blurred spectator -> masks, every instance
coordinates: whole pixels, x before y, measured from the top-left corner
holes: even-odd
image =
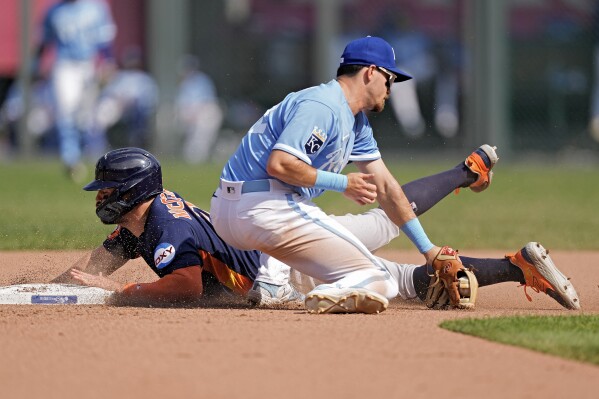
[[[462,44],[450,38],[440,43],[439,43],[436,50],[438,70],[435,79],[435,97],[434,120],[436,129],[439,134],[446,138],[450,138],[454,137],[458,134],[460,118],[459,113],[459,80],[461,68],[463,67],[464,57]]]
[[[386,38],[396,51],[396,60],[398,67],[413,76],[413,80],[406,81],[401,85],[393,85],[390,92],[391,105],[396,117],[406,134],[411,137],[418,137],[424,134],[426,125],[418,95],[417,85],[421,85],[430,82],[434,83],[434,90],[435,94],[433,107],[434,125],[440,135],[447,138],[453,137],[457,134],[459,126],[458,103],[458,84],[461,55],[458,43],[449,39],[437,45],[425,34],[411,28],[407,19],[393,13],[386,15],[379,35]]]
[[[55,134],[54,105],[53,97],[50,88],[49,82],[45,80],[38,80],[32,83],[31,92],[31,101],[29,113],[27,119],[27,130],[39,143],[44,150],[55,150],[56,142]],[[12,152],[18,148],[19,142],[17,135],[19,122],[24,114],[23,92],[16,80],[9,88],[6,99],[0,111],[0,126],[4,127],[8,134],[8,151]]]
[[[111,47],[116,31],[108,6],[103,0],[63,0],[49,8],[43,20],[43,34],[33,63],[34,75],[39,76],[40,60],[46,49],[53,45],[56,49],[56,56],[50,77],[50,81],[56,107],[56,122],[61,158],[71,178],[78,182],[86,178],[86,171],[82,161],[82,126],[90,127],[90,120],[78,120],[78,118],[91,118],[91,101],[95,101],[96,85],[96,57],[112,63]]]
[[[121,63],[121,69],[115,71],[110,77],[101,91],[95,111],[94,135],[98,141],[107,140],[109,145],[114,148],[131,146],[133,147],[148,148],[151,140],[152,124],[157,110],[159,93],[157,85],[153,77],[144,70],[141,51],[137,48],[128,48],[122,58]]]
[[[181,75],[181,81],[175,102],[175,111],[177,119],[184,131],[184,141],[182,151],[184,159],[190,163],[200,163],[208,161],[218,137],[223,120],[223,111],[212,79],[206,74],[200,71],[199,62],[196,56],[186,55],[180,62],[179,71]]]

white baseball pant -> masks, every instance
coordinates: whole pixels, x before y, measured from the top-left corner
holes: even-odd
[[[362,215],[329,216],[312,202],[292,191],[276,180],[264,180],[248,182],[230,182],[223,179],[211,202],[211,220],[218,234],[231,245],[240,249],[257,249],[277,259],[263,258],[264,266],[272,271],[284,266],[280,262],[306,275],[339,288],[356,287],[372,290],[390,299],[399,295],[404,299],[416,297],[412,276],[415,265],[402,265],[374,256],[372,251],[382,246],[398,235],[399,231],[382,211],[373,210]]]

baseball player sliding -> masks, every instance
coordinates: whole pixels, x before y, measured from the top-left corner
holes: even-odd
[[[261,254],[257,251],[240,251],[228,245],[214,232],[208,214],[174,193],[163,188],[161,165],[153,155],[142,149],[130,147],[109,151],[97,161],[94,180],[83,188],[88,191],[96,191],[96,214],[104,224],[117,224],[116,229],[104,240],[103,244],[79,260],[67,271],[54,279],[52,283],[77,283],[97,287],[116,292],[109,300],[114,304],[147,305],[169,305],[194,302],[206,296],[206,291],[216,294],[230,293],[244,296],[253,284],[260,262]],[[107,277],[129,260],[142,257],[148,265],[160,278],[154,282],[121,284]],[[287,282],[288,272],[281,282],[275,280],[287,295],[279,297],[279,303],[285,303],[303,298]]]
[[[337,191],[360,205],[378,202],[386,217],[404,233],[424,256],[426,264],[433,266],[435,277],[434,286],[444,286],[452,306],[460,306],[459,275],[465,271],[455,251],[447,247],[440,248],[429,240],[401,186],[391,174],[382,159],[365,112],[382,112],[389,95],[391,84],[412,78],[396,67],[393,48],[383,39],[368,36],[348,43],[342,55],[336,78],[328,83],[290,94],[252,126],[222,171],[220,182],[211,201],[211,218],[217,234],[233,247],[249,250],[257,249],[301,272],[324,282],[306,295],[305,304],[308,311],[316,313],[348,312],[377,313],[385,310],[389,299],[399,296],[406,299],[417,297],[422,290],[416,282],[419,273],[427,268],[414,265],[402,265],[375,256],[359,237],[360,231],[368,231],[372,226],[345,223],[324,213],[312,200],[327,190]],[[544,269],[542,292],[554,292],[557,299],[575,309],[579,301],[574,289],[553,264],[539,269],[529,257],[523,255],[512,263],[504,262],[503,267],[515,266],[511,273],[518,273],[519,259],[526,259],[537,277]],[[491,169],[497,160],[494,150],[487,145],[466,160],[462,173],[475,173],[470,186],[474,191],[483,191],[491,182]],[[340,174],[350,160],[357,166],[359,173]],[[258,298],[266,292],[256,283],[252,289]],[[525,270],[526,285],[533,285],[534,278]],[[527,246],[520,253],[528,253]]]
[[[261,307],[303,306],[303,296],[289,283],[290,271],[288,266],[257,251],[241,251],[225,243],[215,232],[207,213],[185,200],[177,194],[163,188],[161,165],[152,154],[140,148],[123,148],[108,152],[97,161],[94,180],[83,189],[96,192],[96,214],[104,224],[117,224],[116,228],[99,247],[79,260],[68,270],[51,282],[58,283],[76,283],[115,291],[109,299],[110,304],[143,305],[209,304],[236,301],[247,296],[252,303]],[[432,308],[472,308],[475,304],[478,284],[487,285],[508,281],[516,281],[551,295],[566,308],[578,308],[576,293],[570,284],[561,290],[564,279],[540,245],[530,243],[515,255],[500,259],[461,258],[474,272],[466,271],[455,252],[446,247],[435,260],[445,267],[454,267],[460,282],[458,299],[450,297],[444,283],[439,283],[441,275],[430,277],[428,267],[405,265],[414,272],[402,284],[414,287],[416,295]],[[467,157],[466,161],[449,170],[408,183],[403,188],[417,215],[424,213],[458,187],[467,187],[476,190],[489,186],[485,183],[490,176],[490,169],[498,159],[492,146],[483,145]],[[379,207],[358,215],[331,216],[340,224],[348,227],[370,251],[380,248],[399,235],[399,229]],[[160,279],[149,283],[132,282],[124,284],[107,277],[128,261],[141,256]],[[301,276],[293,282],[310,285],[311,279]]]

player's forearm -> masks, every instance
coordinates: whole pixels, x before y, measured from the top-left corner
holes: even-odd
[[[424,254],[428,262],[431,255],[431,250],[437,247],[431,242],[412,209],[403,192],[393,200],[389,200],[386,196],[382,203],[380,201],[381,208],[386,212],[389,217],[402,231],[412,242],[421,253]]]
[[[103,246],[99,246],[91,252],[86,254],[69,267],[65,272],[51,280],[52,283],[75,284],[80,284],[80,281],[73,278],[71,271],[74,269],[84,271],[90,274],[97,275],[101,274],[105,275],[109,275],[126,263],[127,260],[116,256],[107,251]]]
[[[64,284],[79,284],[79,282],[73,278],[71,274],[71,270],[74,269],[82,270],[86,269],[91,257],[91,253],[87,253],[82,257],[80,258],[73,264],[64,272],[50,281],[51,283]]]
[[[288,184],[300,187],[313,187],[316,181],[317,174],[317,170],[298,158],[286,152],[278,150],[274,150],[270,156],[267,165],[267,173],[271,176]]]
[[[421,225],[400,185],[381,162],[377,162],[374,166],[378,170],[375,178],[377,189],[378,200],[381,207],[387,214],[389,218],[393,221],[412,242],[420,252],[424,255],[428,262],[432,250],[436,248],[429,238]]]
[[[148,283],[135,283],[127,284],[115,293],[113,301],[118,304],[135,304],[139,305],[187,303],[200,300],[203,290],[201,274],[202,272],[200,266],[192,266],[177,270],[170,274],[154,282]]]
[[[400,186],[398,185],[392,188],[387,188],[387,190],[377,190],[377,196],[379,204],[388,216],[397,226],[401,227],[410,220],[416,218],[416,216],[408,200]]]
[[[104,248],[104,246],[100,246],[93,250],[87,263],[83,269],[80,269],[92,274],[100,274],[109,275],[124,265],[128,261],[120,256],[116,256]]]
[[[358,162],[355,163],[359,170],[373,175],[373,182],[376,186],[377,200],[380,206],[391,220],[399,227],[403,226],[407,222],[412,219],[417,218],[400,184],[393,176],[381,159],[372,161]]]

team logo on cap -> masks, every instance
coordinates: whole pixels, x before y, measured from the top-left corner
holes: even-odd
[[[160,243],[156,248],[154,254],[154,260],[156,269],[161,269],[165,267],[174,259],[176,250],[172,244],[168,243]]]
[[[315,154],[323,145],[326,140],[327,136],[326,132],[316,126],[315,126],[312,132],[310,137],[306,143],[304,147],[307,154]]]

